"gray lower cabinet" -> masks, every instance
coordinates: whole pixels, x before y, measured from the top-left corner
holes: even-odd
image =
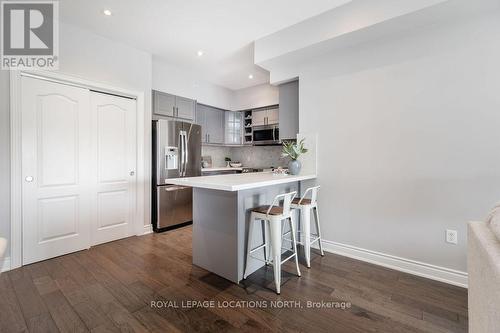
[[[156,115],[177,118],[189,121],[193,121],[195,119],[196,101],[194,100],[154,90],[153,91],[153,113]]]
[[[217,144],[224,144],[224,140],[225,128],[224,126],[225,114],[226,111],[205,105],[202,104],[198,104],[196,110],[196,123],[202,126],[202,143]]]

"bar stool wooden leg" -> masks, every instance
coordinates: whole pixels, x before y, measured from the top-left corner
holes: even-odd
[[[248,233],[247,256],[245,266],[245,270],[244,274],[243,279],[246,279],[248,275],[249,266],[249,262],[251,257],[252,243],[253,239],[252,238],[254,226],[255,218],[255,214],[252,212],[250,216],[249,227]]]
[[[293,214],[289,219],[290,223],[290,227],[292,238],[292,242],[293,250],[295,254],[295,260],[297,272],[297,274],[300,278],[301,275],[298,258],[297,248],[296,243],[297,245],[296,238],[296,233],[295,222],[293,216]]]
[[[311,250],[310,252],[311,247],[310,226],[310,220],[311,210],[309,206],[302,206],[301,209],[301,215],[302,233],[304,241],[303,244],[304,244],[304,248],[306,263],[307,268],[310,268],[310,260],[311,254],[310,256]]]
[[[322,238],[320,226],[319,213],[317,205],[315,208],[314,206],[314,214],[318,236],[319,237],[318,242],[321,254],[321,256],[324,256],[323,246],[322,242]]]
[[[281,220],[275,218],[271,218],[270,225],[271,243],[271,247],[273,255],[273,261],[274,277],[276,289],[276,293],[280,294],[281,276],[281,247],[282,243]]]

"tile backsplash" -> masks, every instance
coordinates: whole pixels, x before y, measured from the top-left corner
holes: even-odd
[[[206,156],[208,155],[212,157],[212,167],[226,166],[225,165],[224,157],[229,157],[234,161],[242,162],[244,167],[254,167],[256,168],[285,166],[288,164],[288,160],[281,157],[282,147],[280,146],[255,146],[233,147],[202,146],[202,156]]]
[[[202,156],[211,156],[212,162],[212,167],[217,167],[224,166],[226,165],[225,161],[225,157],[229,157],[232,158],[231,155],[230,147],[209,146],[203,145],[202,148]]]

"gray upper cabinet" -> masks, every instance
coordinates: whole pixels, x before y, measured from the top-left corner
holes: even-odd
[[[273,106],[271,107],[265,108],[254,110],[253,109],[252,116],[252,122],[253,126],[275,125],[279,124],[279,107],[277,106]]]
[[[289,139],[296,139],[296,136],[299,131],[299,81],[293,81],[279,86],[279,113],[280,135],[280,140]]]
[[[267,110],[267,125],[275,125],[279,124],[279,107],[275,106],[277,107],[272,107]]]
[[[207,143],[208,139],[206,128],[206,118],[208,106],[201,104],[197,104],[196,109],[196,116],[195,123],[201,126],[202,138],[202,143]]]
[[[243,118],[243,113],[241,112],[225,111],[225,143],[229,145],[242,145]]]
[[[154,90],[153,91],[153,112],[155,115],[171,117],[176,118],[180,118],[189,121],[193,121],[195,117],[196,103],[194,100]]]
[[[224,112],[226,111],[214,108],[207,109],[206,120],[206,130],[208,137],[208,143],[219,144],[224,144]]]
[[[176,116],[175,115],[175,105],[176,107],[175,95],[168,94],[153,90],[153,113],[157,115],[172,117]]]
[[[188,120],[193,120],[195,119],[195,115],[196,103],[194,100],[182,97],[176,96],[176,101],[177,113],[176,117]]]
[[[225,111],[223,110],[208,106],[207,105],[197,104],[196,113],[196,123],[202,126],[202,142],[210,144],[224,144],[224,139],[225,129],[224,125],[225,117]]]
[[[266,125],[267,111],[268,110],[254,110],[252,113],[252,125],[255,126],[261,126]]]

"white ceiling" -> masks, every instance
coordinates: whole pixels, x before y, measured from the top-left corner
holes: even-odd
[[[269,73],[253,63],[253,41],[257,39],[351,1],[348,0],[159,0],[60,0],[60,20],[78,26],[114,40],[120,41],[151,53],[157,58],[177,66],[194,71],[203,79],[231,89],[238,89],[269,82]],[[111,9],[112,16],[106,16],[102,13],[104,9]],[[197,56],[198,49],[205,51],[202,57]],[[255,76],[251,81],[248,77],[249,73]]]

